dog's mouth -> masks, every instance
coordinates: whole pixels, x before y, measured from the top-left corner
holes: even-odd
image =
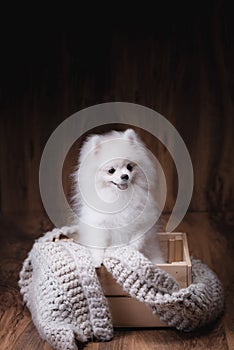
[[[118,184],[113,181],[110,182],[115,185],[115,187],[116,185],[118,189],[123,190],[127,189],[128,188],[128,184],[126,183],[124,183]]]

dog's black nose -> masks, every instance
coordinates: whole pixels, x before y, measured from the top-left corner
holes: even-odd
[[[124,175],[121,175],[121,179],[127,181],[129,178],[130,177],[126,174],[122,174]]]

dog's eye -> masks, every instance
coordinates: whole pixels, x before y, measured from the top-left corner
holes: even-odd
[[[108,170],[108,173],[112,174],[116,171],[115,170],[112,166],[112,168]]]
[[[127,170],[129,170],[131,172],[133,170],[133,166],[130,164],[127,165]]]

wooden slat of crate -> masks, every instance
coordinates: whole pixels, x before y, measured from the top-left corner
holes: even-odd
[[[116,327],[166,327],[168,326],[157,317],[153,315],[151,310],[144,304],[131,297],[125,292],[123,291],[121,286],[117,283],[109,272],[108,273],[104,266],[96,270],[104,292],[109,302],[112,314],[113,324]],[[183,242],[183,261],[170,263],[157,264],[158,267],[172,275],[176,279],[180,286],[180,288],[186,288],[191,282],[191,264],[186,235],[185,233],[160,233],[158,234],[161,246],[163,250],[168,250],[168,240],[171,238],[181,238]],[[168,254],[168,251],[164,252],[164,256]]]
[[[112,316],[113,322],[114,327],[141,327],[139,328],[146,327],[144,328],[151,327],[168,327],[167,324],[160,320],[158,316],[154,316],[151,309],[144,304],[140,302],[133,298],[127,297],[107,297],[110,308]]]
[[[187,273],[188,269],[187,265],[183,262],[175,262],[177,263],[166,264],[162,264],[158,265],[161,269],[173,276],[175,280],[179,283],[180,288],[186,288],[188,285],[188,278]]]
[[[169,238],[174,237],[181,237],[183,240],[184,256],[184,260],[181,262],[166,263],[162,264],[157,264],[158,267],[172,275],[179,283],[181,288],[184,288],[191,284],[191,264],[186,235],[185,233],[159,233],[159,238],[163,244],[165,241],[164,247],[167,247],[167,242]],[[121,296],[128,295],[122,289],[120,285],[118,285],[110,273],[107,272],[104,266],[96,270],[103,289],[106,296],[110,296],[114,295],[117,296]]]

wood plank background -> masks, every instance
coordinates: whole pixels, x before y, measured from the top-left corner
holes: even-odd
[[[160,113],[172,123],[181,135],[190,153],[194,169],[195,181],[193,196],[187,216],[179,228],[188,232],[191,253],[201,258],[218,273],[228,291],[226,296],[228,311],[223,321],[215,326],[194,335],[182,335],[174,331],[161,330],[155,335],[154,331],[130,332],[119,331],[113,341],[107,344],[88,344],[86,349],[172,349],[188,349],[234,349],[233,295],[234,283],[233,264],[234,240],[233,236],[234,222],[234,136],[234,24],[230,1],[208,1],[200,5],[194,2],[190,7],[180,4],[161,4],[151,17],[148,9],[145,25],[140,20],[145,14],[138,8],[138,17],[132,16],[132,22],[121,16],[105,22],[87,15],[81,23],[82,12],[66,12],[46,17],[36,17],[36,12],[23,18],[17,16],[17,10],[11,14],[11,21],[2,23],[0,66],[0,219],[1,255],[0,290],[3,297],[0,312],[3,328],[0,339],[4,349],[50,349],[38,337],[27,310],[22,308],[17,286],[18,273],[22,263],[35,238],[52,226],[44,211],[40,196],[38,181],[40,159],[48,138],[60,123],[75,112],[95,104],[117,101],[137,103],[153,109]],[[177,195],[177,173],[171,157],[165,149],[154,137],[143,130],[137,130],[145,142],[158,158],[166,175],[168,192],[164,212],[166,217],[172,209]],[[68,196],[72,187],[68,176],[75,165],[81,138],[74,144],[66,158],[63,171],[64,190]],[[99,132],[111,129],[111,125],[93,130]],[[122,129],[122,124],[113,126]]]
[[[232,155],[233,148],[234,112],[233,99],[234,95],[233,82],[233,24],[229,16],[228,7],[220,4],[212,7],[205,6],[202,12],[189,13],[182,23],[180,18],[159,28],[162,21],[153,28],[100,28],[95,31],[80,32],[80,28],[73,24],[63,30],[51,30],[35,27],[31,38],[27,29],[11,32],[5,39],[5,48],[2,52],[1,77],[1,169],[0,177],[1,199],[0,209],[2,213],[36,211],[42,209],[38,186],[38,172],[41,155],[46,142],[53,131],[60,123],[72,114],[91,105],[104,102],[121,101],[138,103],[156,110],[172,122],[186,143],[192,159],[195,173],[195,186],[190,211],[234,211],[233,197],[234,159]],[[142,131],[143,138],[161,162],[167,178],[169,196],[165,210],[171,211],[176,193],[175,185],[176,173],[171,159],[156,142]]]

